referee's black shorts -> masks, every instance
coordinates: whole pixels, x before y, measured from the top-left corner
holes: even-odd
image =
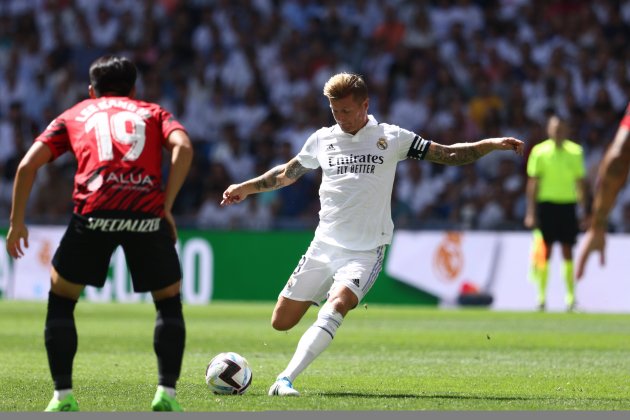
[[[72,283],[101,287],[105,284],[112,254],[119,245],[123,249],[135,292],[143,292],[159,290],[181,280],[181,268],[174,241],[170,234],[168,222],[164,219],[151,216],[107,213],[103,214],[95,214],[87,215],[74,214],[53,258],[52,265],[61,276]]]
[[[576,203],[563,204],[559,204],[547,202],[539,202],[537,206],[538,226],[543,236],[544,241],[548,244],[558,242],[565,244],[575,245],[579,229],[579,225],[576,212]]]

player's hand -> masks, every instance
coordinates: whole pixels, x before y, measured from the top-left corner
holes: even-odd
[[[535,216],[527,214],[524,220],[524,226],[529,229],[535,228],[536,224]]]
[[[174,241],[177,242],[177,230],[174,217],[170,211],[165,211],[165,215],[164,217],[166,220],[169,226],[170,230],[170,234]]]
[[[586,232],[580,249],[578,253],[576,267],[576,279],[580,280],[583,276],[585,272],[585,266],[590,254],[594,251],[598,251],[600,254],[600,265],[605,266],[605,252],[606,240],[605,236],[606,234],[605,230],[592,228]]]
[[[22,240],[24,244],[24,248],[29,248],[28,237],[28,230],[25,224],[12,224],[8,231],[6,242],[6,248],[9,254],[14,258],[19,258],[24,255],[24,251],[22,247]]]
[[[222,206],[230,205],[233,204],[238,203],[242,201],[246,198],[248,194],[244,190],[241,184],[233,184],[226,189],[223,194],[223,198],[220,204]]]
[[[513,150],[517,154],[522,156],[524,153],[524,142],[515,138],[511,137],[503,137],[499,138],[495,138],[489,139],[494,145],[497,150]]]

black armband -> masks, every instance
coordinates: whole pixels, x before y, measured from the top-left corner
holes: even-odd
[[[424,139],[417,135],[413,139],[411,146],[408,151],[407,156],[409,158],[420,160],[424,159],[427,152],[432,141]]]

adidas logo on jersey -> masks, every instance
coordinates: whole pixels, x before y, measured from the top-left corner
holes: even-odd
[[[328,151],[334,151],[335,149],[334,145],[332,143],[328,145],[326,149]]]
[[[360,287],[360,279],[356,278],[358,279],[352,279],[353,284],[357,287]]]

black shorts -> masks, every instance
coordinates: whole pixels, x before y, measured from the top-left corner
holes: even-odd
[[[164,219],[134,215],[127,217],[119,213],[115,215],[94,213],[85,216],[74,214],[53,258],[52,265],[61,276],[72,283],[101,287],[105,284],[112,254],[119,245],[123,249],[135,292],[143,292],[159,290],[181,280],[181,268],[174,241],[170,234],[168,222]]]
[[[575,245],[579,229],[575,203],[565,204],[558,204],[546,202],[537,203],[538,226],[543,236],[544,241],[549,244],[556,242],[566,244]]]

